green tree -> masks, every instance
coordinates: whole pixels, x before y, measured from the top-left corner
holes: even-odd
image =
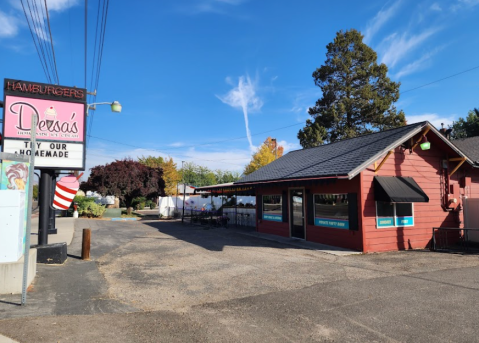
[[[475,109],[468,112],[468,116],[465,119],[461,117],[458,121],[454,122],[453,125],[452,138],[455,139],[464,138],[468,137],[479,136],[479,109]]]
[[[240,173],[236,172],[227,171],[223,171],[218,169],[214,172],[217,183],[220,184],[234,182],[240,179]]]
[[[199,187],[203,186],[207,186],[217,184],[215,175],[209,168],[197,165],[192,162],[188,162],[184,164],[181,170],[182,180],[188,185]]]
[[[146,156],[148,157],[143,156],[138,158],[138,162],[139,162],[151,168],[161,168],[164,162],[164,160],[161,156],[157,157],[153,156]]]
[[[398,112],[393,104],[399,99],[399,91],[400,83],[393,82],[387,76],[388,67],[384,64],[377,64],[377,53],[363,42],[363,36],[356,30],[352,29],[344,32],[339,30],[333,42],[327,44],[326,63],[314,71],[312,75],[317,86],[321,88],[322,96],[308,111],[312,118],[307,120],[305,127],[299,131],[298,136],[301,145],[305,148],[316,146],[326,143],[405,125],[405,116],[402,110]]]
[[[282,146],[276,146],[276,142],[271,139],[269,136],[264,142],[256,153],[254,153],[250,162],[244,169],[244,174],[247,175],[274,161],[276,158],[280,158],[283,154],[284,150]]]

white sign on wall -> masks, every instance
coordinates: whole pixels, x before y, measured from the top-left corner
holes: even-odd
[[[83,153],[84,147],[83,143],[68,143],[48,141],[37,141],[36,144],[35,163],[35,167],[38,168],[82,168],[83,164]],[[4,152],[15,153],[17,154],[31,156],[31,142],[28,140],[15,140],[4,138]]]

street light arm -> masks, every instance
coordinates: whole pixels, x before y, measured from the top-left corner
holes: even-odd
[[[94,103],[86,105],[89,107],[87,108],[89,108],[96,105],[106,105],[106,104],[110,105],[113,103],[109,102],[97,102],[99,103]]]
[[[96,109],[96,105],[110,105],[111,107],[112,112],[115,112],[120,113],[122,109],[122,105],[117,101],[112,101],[114,102],[99,102],[97,103],[87,104],[87,108],[86,111],[88,116],[88,114],[89,109],[94,110]]]

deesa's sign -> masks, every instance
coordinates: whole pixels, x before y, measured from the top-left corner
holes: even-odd
[[[4,84],[4,120],[3,131],[4,143],[2,148],[3,152],[13,153],[27,156],[31,155],[30,137],[32,129],[31,124],[32,115],[37,117],[36,137],[37,143],[35,157],[35,167],[42,169],[56,169],[85,170],[86,102],[86,90],[84,89],[22,81],[5,79]]]

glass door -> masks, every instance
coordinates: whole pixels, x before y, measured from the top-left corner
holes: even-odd
[[[300,188],[299,190],[290,190],[290,207],[291,229],[291,236],[297,238],[305,239],[304,220],[303,192]]]

